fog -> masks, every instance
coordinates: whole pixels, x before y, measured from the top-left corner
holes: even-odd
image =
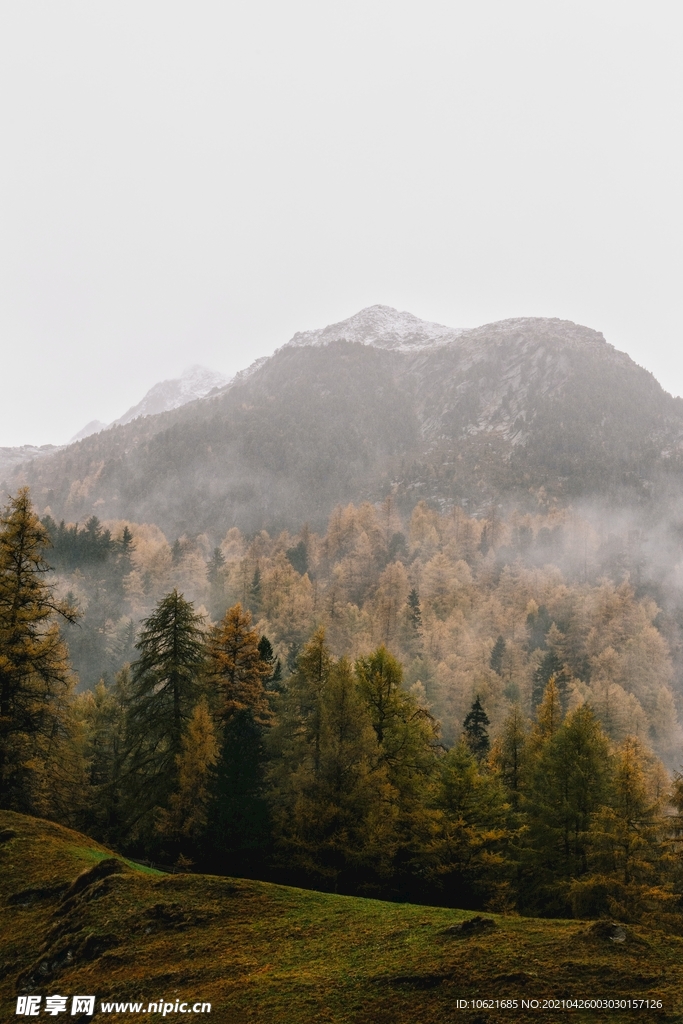
[[[392,3],[325,5],[296,1],[285,6],[271,2],[188,5],[153,2],[105,6],[82,3],[4,5],[0,38],[0,224],[0,328],[5,386],[0,414],[0,445],[63,443],[92,418],[111,422],[153,385],[198,361],[230,375],[283,343],[297,330],[324,326],[378,301],[451,326],[470,326],[518,315],[556,316],[593,326],[655,374],[669,392],[683,393],[678,294],[681,272],[680,9],[674,4]]]

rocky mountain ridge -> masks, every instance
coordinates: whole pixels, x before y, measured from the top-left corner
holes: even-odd
[[[465,330],[450,330],[383,307],[372,307],[323,331],[299,333],[271,357],[260,360],[207,397],[106,430],[54,454],[14,469],[6,483],[11,488],[23,480],[32,486],[37,503],[59,517],[81,521],[94,513],[103,518],[155,522],[171,535],[205,532],[215,535],[235,524],[248,531],[324,524],[334,504],[393,496],[408,511],[421,497],[441,508],[459,502],[471,509],[486,508],[493,500],[534,505],[540,494],[564,504],[589,497],[608,502],[650,506],[663,495],[683,494],[683,400],[668,396],[653,377],[591,329],[553,318],[518,318]]]
[[[196,363],[183,372],[180,377],[159,382],[149,389],[140,402],[130,408],[110,425],[125,425],[140,416],[155,415],[162,412],[170,411],[190,402],[203,398],[214,390],[225,386],[229,380],[225,375],[197,364]]]
[[[354,342],[394,351],[410,352],[451,342],[462,334],[463,330],[421,320],[409,312],[400,312],[390,306],[373,305],[344,320],[321,329],[297,332],[285,347],[324,346],[336,341]]]

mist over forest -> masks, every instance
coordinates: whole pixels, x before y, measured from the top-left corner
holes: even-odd
[[[477,692],[483,697],[495,731],[515,701],[532,713],[552,673],[562,673],[569,705],[590,699],[614,740],[630,733],[643,737],[675,768],[682,739],[677,715],[681,697],[683,617],[672,538],[650,539],[626,517],[611,521],[559,509],[504,516],[496,505],[482,518],[468,516],[460,507],[441,514],[420,502],[405,523],[389,497],[380,505],[338,506],[321,536],[304,526],[298,534],[259,532],[251,538],[233,526],[215,547],[207,535],[168,540],[158,528],[128,522],[103,525],[93,516],[83,527],[57,525],[48,515],[42,519],[52,543],[49,553],[60,595],[80,611],[79,620],[64,631],[81,689],[94,687],[102,676],[111,682],[125,663],[134,659],[138,626],[167,592],[177,588],[213,623],[234,603],[249,611],[260,633],[268,636],[283,667],[292,672],[304,642],[323,624],[332,654],[357,658],[382,644],[402,659],[408,681],[438,718],[448,745],[456,743],[464,715]]]

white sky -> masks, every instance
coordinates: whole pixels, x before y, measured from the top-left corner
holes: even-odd
[[[0,445],[62,443],[93,417],[109,421],[136,402],[152,384],[198,362],[231,374],[283,343],[297,330],[324,326],[378,302],[456,327],[523,315],[559,316],[592,326],[656,375],[667,390],[683,394],[683,354],[680,307],[682,259],[682,6],[673,2],[614,0],[465,0],[363,0],[56,2],[0,0]]]

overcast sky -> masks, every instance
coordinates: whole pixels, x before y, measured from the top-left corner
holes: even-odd
[[[683,224],[681,4],[658,2],[430,0],[151,2],[2,2],[0,8],[0,331],[1,362],[0,445],[62,443],[92,418],[110,421],[139,399],[152,384],[198,362],[230,374],[284,343],[297,330],[324,326],[380,302],[450,326],[469,326],[521,315],[556,316],[592,326],[654,373],[668,391],[683,394],[681,287]]]

